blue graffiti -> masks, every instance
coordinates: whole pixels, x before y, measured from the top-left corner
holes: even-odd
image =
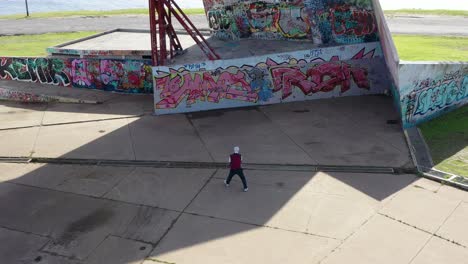
[[[438,86],[427,89],[421,92],[418,97],[416,109],[414,115],[424,115],[431,111],[442,109],[466,98],[468,98],[468,76],[464,76],[463,81],[459,80],[455,80],[442,84]]]

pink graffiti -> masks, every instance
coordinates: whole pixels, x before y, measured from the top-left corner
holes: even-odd
[[[353,80],[359,88],[366,89],[370,89],[370,84],[367,77],[368,73],[366,69],[354,67],[342,62],[330,62],[328,63],[320,64],[309,69],[305,73],[301,71],[299,67],[295,66],[291,67],[276,67],[271,69],[271,73],[273,78],[274,92],[282,91],[282,99],[288,98],[292,93],[294,87],[298,87],[305,95],[312,93],[333,91],[337,86],[341,87],[341,93],[348,91],[351,87],[351,80]]]
[[[72,69],[73,83],[77,84],[81,86],[90,86],[92,82],[91,78],[88,76],[87,71],[88,65],[88,61],[84,60],[74,60],[72,63]]]
[[[218,103],[223,99],[237,100],[247,102],[255,103],[258,99],[258,95],[251,89],[244,72],[238,71],[236,74],[226,71],[220,73],[215,71],[215,72],[180,73],[172,74],[162,77],[156,79],[157,90],[161,90],[160,95],[161,101],[155,104],[157,109],[176,108],[185,98],[187,105],[191,105],[199,101],[205,101],[214,103]]]

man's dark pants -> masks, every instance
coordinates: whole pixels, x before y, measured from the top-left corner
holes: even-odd
[[[230,183],[234,175],[238,175],[241,179],[245,190],[247,187],[248,189],[246,179],[243,173],[243,169],[231,169],[228,177],[226,181],[227,184],[231,184]]]

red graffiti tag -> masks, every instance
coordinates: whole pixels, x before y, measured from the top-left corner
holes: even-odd
[[[366,89],[370,89],[370,84],[366,74],[368,74],[366,69],[352,67],[345,63],[338,63],[326,63],[315,66],[309,69],[304,74],[298,66],[290,67],[275,67],[270,70],[273,78],[274,88],[274,92],[282,91],[282,99],[288,98],[292,93],[294,87],[298,87],[306,95],[312,93],[333,91],[336,87],[340,86],[342,94],[351,88],[351,80],[353,80],[359,88]]]
[[[186,105],[191,105],[199,101],[206,101],[214,103],[218,103],[223,99],[237,100],[254,103],[258,101],[258,95],[253,91],[248,83],[244,72],[239,71],[235,74],[226,71],[218,74],[212,72],[194,73],[182,73],[172,74],[162,77],[156,77],[156,85],[158,90],[161,90],[160,95],[161,101],[155,104],[157,109],[176,108],[186,98]]]
[[[371,34],[377,32],[376,20],[373,12],[363,9],[359,9],[345,5],[343,6],[338,6],[330,10],[332,28],[333,32],[337,35],[354,35],[359,37]]]

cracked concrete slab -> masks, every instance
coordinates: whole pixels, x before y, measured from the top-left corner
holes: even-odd
[[[337,249],[320,263],[326,264],[347,263],[373,264],[378,263],[384,264],[409,263],[429,239],[431,235],[380,215],[376,215],[359,230],[348,239]]]
[[[130,120],[129,126],[137,160],[151,160],[174,161],[193,161],[197,162],[208,161],[213,161],[197,134],[195,130],[184,115],[168,115],[166,116],[147,116]]]
[[[180,213],[163,209],[154,208],[145,206],[140,206],[135,216],[127,226],[115,233],[115,235],[125,238],[133,240],[146,242],[148,243],[155,244],[164,236],[168,229],[169,229]]]
[[[74,264],[86,264],[82,262],[77,260],[61,256],[53,255],[49,253],[39,251],[37,252],[33,252],[22,259],[21,264]]]
[[[111,167],[91,166],[52,164],[32,164],[0,163],[0,169],[2,173],[0,176],[0,181],[7,181],[32,186],[91,196],[99,197],[105,194],[111,189],[124,177],[130,174],[134,168],[130,167]]]
[[[199,191],[215,171],[210,169],[166,169],[144,168],[138,168],[132,173],[132,177],[128,177],[123,180],[105,196],[106,198],[133,203],[181,211],[189,204],[192,199]]]
[[[113,236],[109,236],[99,245],[88,259],[87,259],[86,263],[91,264],[138,264],[142,262],[145,258],[152,250],[152,245],[136,241],[125,239]]]
[[[128,177],[134,171],[134,167],[116,167],[86,166],[75,166],[76,171],[71,177],[67,177],[65,180],[53,188],[57,190],[91,196],[100,197],[104,195],[108,192],[125,177]]]
[[[46,104],[24,104],[9,102],[1,102],[0,107],[0,129],[4,129],[21,127],[34,126],[40,125],[43,117],[47,106]]]
[[[468,223],[468,203],[462,202],[455,210],[452,214],[437,232],[437,234],[452,241],[454,241],[468,248],[468,228],[460,228]]]
[[[417,226],[419,228],[431,233],[436,232],[457,206],[460,201],[449,199],[438,194],[424,189],[412,186],[410,186],[401,192],[380,210],[380,213],[384,214],[413,226]]]
[[[153,264],[154,260],[180,264],[189,263],[203,263],[207,264],[230,263],[234,264],[241,263],[269,263],[273,264],[292,263],[316,263],[338,245],[339,241],[298,233],[255,226],[212,218],[183,214],[171,231],[161,242],[150,255],[150,259],[143,264]]]
[[[136,206],[120,203],[107,202],[93,210],[77,215],[66,222],[62,224],[60,228],[53,233],[54,238],[43,250],[47,252],[55,253],[62,256],[66,256],[83,260],[89,256],[107,236],[129,225],[137,210]],[[66,213],[73,214],[68,207],[63,206],[55,210],[62,210],[62,214]],[[82,205],[82,202],[75,207]]]
[[[468,256],[468,249],[453,244],[437,237],[432,237],[428,243],[422,250],[414,259],[411,263],[414,264],[439,264],[443,263],[458,264],[463,264],[467,262]]]
[[[349,97],[337,99],[318,100],[313,102],[303,102],[274,105],[261,108],[263,112],[293,140],[316,162],[320,164],[375,166],[404,166],[411,162],[410,154],[407,149],[405,140],[398,128],[393,127],[383,130],[382,126],[387,128],[387,119],[396,119],[391,103],[391,99],[374,96],[366,96],[362,97]],[[356,110],[356,105],[361,105],[371,104],[374,112]]]
[[[0,131],[0,156],[9,157],[29,157],[33,152],[35,142],[39,131],[39,127],[34,127],[30,128],[18,129],[10,130],[6,130]]]
[[[45,113],[43,123],[46,125],[63,123],[91,121],[100,120],[129,117],[152,113],[152,109],[153,99],[152,95],[129,95],[119,94],[101,104],[49,104]]]
[[[311,164],[315,162],[299,147],[294,144],[287,136],[260,111],[256,109],[237,109],[226,111],[216,111],[193,113],[188,115],[216,162],[227,162],[229,156],[233,151],[233,146],[239,146],[244,157],[244,162],[253,163],[305,164]]]
[[[20,263],[26,255],[30,254],[38,250],[48,242],[48,238],[16,231],[10,230],[0,227],[0,262],[5,263]]]
[[[34,156],[38,157],[67,158],[102,159],[135,160],[127,119],[120,120],[114,120],[95,122],[54,126],[41,127],[37,140]]]
[[[263,225],[301,232],[306,232],[328,237],[344,239],[376,212],[378,203],[363,199],[356,196],[348,196],[340,197],[335,195],[313,192],[300,188],[296,189],[250,184],[248,193],[243,193],[239,184],[224,188],[222,180],[211,181],[189,207],[187,212],[258,225]],[[295,173],[282,173],[285,179]]]

